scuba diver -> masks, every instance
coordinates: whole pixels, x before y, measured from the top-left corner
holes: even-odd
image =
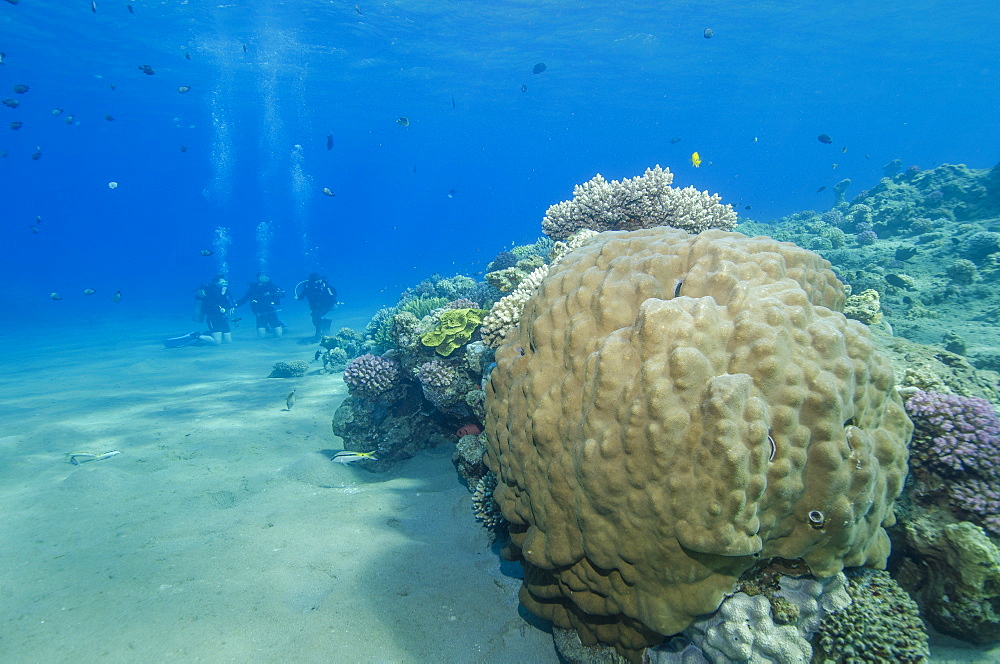
[[[315,336],[309,341],[318,342],[324,334],[328,334],[332,320],[322,317],[330,312],[337,303],[337,296],[336,289],[330,286],[326,278],[316,273],[311,273],[307,279],[296,285],[294,301],[300,301],[303,297],[307,299],[311,314],[312,322],[315,328]]]
[[[273,283],[265,272],[258,272],[256,281],[250,283],[246,292],[243,297],[236,301],[235,306],[239,306],[249,301],[251,305],[251,310],[255,314],[258,336],[262,338],[266,337],[268,330],[272,331],[275,337],[282,337],[284,325],[278,317],[276,307],[280,304],[280,300],[284,295],[284,291]]]
[[[168,348],[176,348],[189,345],[215,345],[232,342],[232,335],[230,325],[230,317],[235,304],[228,290],[228,282],[224,275],[219,274],[215,276],[208,285],[202,285],[196,290],[195,297],[199,305],[196,317],[198,322],[204,320],[209,330],[203,333],[195,332],[165,340],[164,345]]]

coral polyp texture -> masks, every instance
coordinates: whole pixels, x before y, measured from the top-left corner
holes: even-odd
[[[633,230],[658,226],[667,226],[697,233],[711,228],[729,230],[736,226],[737,216],[731,205],[723,205],[719,195],[697,190],[693,187],[679,188],[671,187],[674,174],[658,165],[637,177],[608,181],[599,174],[586,183],[575,186],[573,199],[550,206],[542,222],[543,232],[553,240],[563,240],[573,233],[584,228],[597,231],[618,230]]]
[[[372,399],[387,391],[397,383],[400,373],[399,364],[392,359],[370,354],[365,354],[356,358],[349,363],[344,372],[344,380],[351,394],[360,397]]]
[[[693,235],[666,227],[600,234],[556,263],[524,306],[518,325],[504,336],[487,389],[487,464],[499,479],[494,495],[510,525],[511,555],[521,557],[526,571],[519,599],[532,612],[579,633],[584,644],[607,643],[635,662],[642,648],[687,628],[696,616],[714,612],[745,570],[762,558],[801,559],[816,577],[831,577],[847,566],[884,566],[890,544],[883,527],[895,522],[892,509],[907,470],[907,441],[912,431],[888,363],[874,348],[866,326],[843,317],[844,291],[825,259],[791,244],[716,230]]]

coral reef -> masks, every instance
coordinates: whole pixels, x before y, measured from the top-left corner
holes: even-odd
[[[476,329],[482,322],[488,311],[481,309],[467,308],[463,309],[450,309],[441,313],[436,326],[421,337],[421,342],[424,346],[433,347],[439,355],[447,356],[457,349],[470,341]]]
[[[849,571],[847,590],[852,601],[847,608],[827,614],[819,626],[816,642],[816,660],[822,662],[922,663],[928,661],[929,655],[927,639],[916,603],[910,597],[886,572],[867,569]]]
[[[550,266],[542,266],[537,269],[521,282],[515,291],[499,300],[492,308],[484,318],[480,330],[480,334],[484,343],[493,348],[497,348],[503,340],[506,333],[517,325],[524,305],[535,291],[548,272]]]
[[[728,230],[735,226],[737,217],[731,206],[720,204],[720,196],[699,191],[692,187],[681,189],[671,187],[673,173],[656,165],[641,176],[608,182],[599,174],[589,181],[574,188],[573,199],[550,206],[542,223],[544,234],[555,240],[563,240],[578,230],[586,228],[598,231],[615,230],[633,230],[658,226],[668,226],[696,233],[711,228]]]
[[[482,522],[485,527],[495,529],[504,524],[504,519],[501,511],[494,499],[493,494],[497,481],[496,476],[488,471],[477,483],[472,495],[472,500],[474,512],[477,519]]]
[[[307,361],[298,360],[290,362],[279,361],[275,363],[271,372],[268,377],[271,378],[281,378],[300,377],[306,374],[309,369],[309,364]]]
[[[849,296],[844,307],[844,313],[846,317],[856,320],[867,325],[871,325],[879,322],[882,316],[880,308],[880,300],[878,292],[873,289],[868,289],[857,295],[853,295]]]
[[[518,326],[504,336],[487,389],[487,465],[499,477],[495,497],[510,525],[510,553],[524,562],[525,579],[519,599],[531,612],[578,631],[584,644],[607,643],[635,661],[642,648],[688,627],[695,617],[715,611],[740,574],[760,558],[802,559],[817,577],[833,576],[845,566],[884,565],[889,546],[883,527],[893,522],[892,503],[902,488],[910,428],[887,362],[873,349],[868,329],[838,313],[846,300],[842,287],[821,257],[791,245],[714,230],[696,236],[666,227],[639,231],[602,233],[556,263],[524,306]]]
[[[373,399],[392,388],[397,383],[400,374],[399,363],[389,358],[370,354],[366,354],[356,358],[349,363],[344,372],[344,380],[348,387],[349,392],[353,395],[369,399]]]

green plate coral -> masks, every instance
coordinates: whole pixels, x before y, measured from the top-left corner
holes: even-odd
[[[423,335],[420,340],[424,346],[435,347],[438,354],[442,356],[448,356],[456,349],[470,341],[475,330],[481,323],[488,311],[484,309],[463,308],[444,311],[440,315],[439,322],[437,326]]]

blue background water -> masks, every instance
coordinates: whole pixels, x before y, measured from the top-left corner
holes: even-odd
[[[0,1],[0,96],[22,102],[16,110],[0,106],[0,182],[3,214],[0,307],[23,328],[149,310],[188,320],[192,289],[218,271],[223,252],[202,258],[222,226],[232,240],[225,255],[234,289],[239,291],[264,261],[276,281],[288,288],[313,269],[327,273],[347,302],[373,307],[432,272],[475,274],[502,246],[533,241],[547,206],[571,196],[572,187],[600,172],[610,179],[634,176],[658,162],[676,172],[675,184],[718,192],[745,217],[764,221],[802,209],[826,209],[834,202],[830,187],[845,176],[853,180],[852,194],[875,184],[893,157],[925,168],[945,162],[988,168],[1000,158],[997,118],[1000,107],[1000,17],[995,0],[855,2],[522,2],[426,0],[419,2],[286,1],[174,2],[99,0],[94,14],[87,0]],[[705,163],[695,170],[689,156],[697,149]],[[13,94],[15,83],[31,86],[27,94]],[[830,146],[816,140],[822,132],[834,137]]]

